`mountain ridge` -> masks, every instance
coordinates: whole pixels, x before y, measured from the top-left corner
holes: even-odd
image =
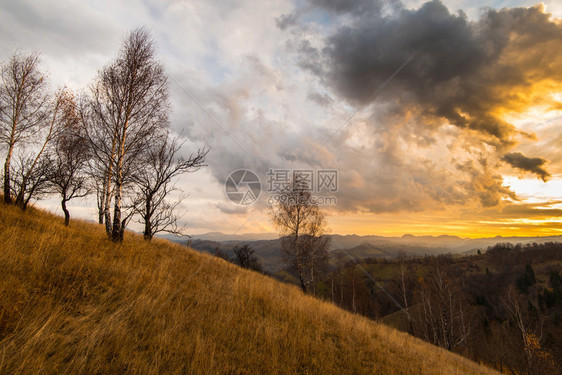
[[[505,242],[526,244],[527,243],[562,242],[562,236],[526,237],[503,237],[499,236],[487,238],[465,239],[455,236],[428,236],[388,237],[373,235],[364,236],[354,235],[343,235],[334,234],[329,235],[332,239],[330,251],[346,250],[361,258],[375,257],[380,258],[393,258],[403,253],[407,256],[417,256],[447,254],[462,255],[475,253],[479,250],[484,251],[490,246]],[[271,239],[249,240],[234,236],[235,239],[227,239],[228,235],[221,233],[221,240],[201,239],[194,236],[188,242],[194,249],[211,253],[218,249],[232,257],[234,245],[247,244],[251,246],[267,271],[274,273],[282,269],[281,256],[281,247],[279,239]]]

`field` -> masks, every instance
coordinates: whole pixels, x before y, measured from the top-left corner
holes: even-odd
[[[297,287],[284,284],[260,274],[242,269],[225,261],[164,240],[144,241],[141,236],[128,233],[122,246],[107,241],[102,227],[74,220],[69,228],[62,225],[62,218],[31,208],[23,213],[17,208],[0,204],[0,374],[81,373],[185,373],[208,374],[224,373],[247,374],[305,373],[310,374],[374,373],[389,374],[462,374],[493,373],[489,369],[466,359],[302,293]]]

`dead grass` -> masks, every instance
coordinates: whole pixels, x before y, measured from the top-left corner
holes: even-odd
[[[55,373],[113,373],[126,372],[148,374],[168,373],[303,374],[405,374],[418,373],[461,374],[492,373],[490,369],[401,333],[302,294],[298,288],[282,284],[262,275],[241,269],[220,259],[198,253],[166,241],[156,240],[150,245],[139,236],[128,234],[123,245],[115,245],[106,240],[103,229],[97,225],[74,221],[69,228],[63,226],[61,218],[33,209],[22,214],[17,208],[0,204],[0,373],[50,374]]]

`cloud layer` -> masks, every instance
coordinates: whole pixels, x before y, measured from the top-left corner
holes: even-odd
[[[194,231],[238,229],[250,215],[266,212],[265,200],[250,208],[231,205],[223,192],[223,183],[232,171],[245,167],[256,171],[265,183],[268,168],[339,170],[338,206],[329,207],[334,215],[389,214],[420,216],[436,211],[457,212],[461,207],[488,215],[490,210],[516,208],[520,199],[504,180],[509,175],[532,177],[551,183],[562,174],[562,153],[559,146],[562,103],[562,24],[539,7],[479,11],[453,12],[451,3],[386,0],[318,0],[262,2],[239,0],[232,2],[137,0],[126,6],[107,0],[92,2],[0,1],[0,57],[5,60],[14,49],[39,50],[55,84],[67,83],[78,92],[87,86],[98,69],[113,58],[126,31],[143,24],[149,27],[159,45],[159,56],[170,76],[173,129],[190,139],[185,146],[186,153],[200,146],[211,147],[206,169],[182,179],[181,184],[191,197],[185,202]],[[267,229],[267,219],[262,216],[259,230]],[[542,118],[546,110],[557,115]]]
[[[549,103],[554,107],[561,104],[549,94],[562,91],[562,24],[545,12],[542,6],[485,11],[478,20],[469,20],[464,13],[451,13],[441,1],[433,0],[414,10],[405,9],[399,2],[368,2],[371,6],[333,1],[310,1],[309,7],[282,18],[284,28],[292,30],[295,36],[292,47],[299,57],[300,66],[315,75],[327,89],[354,107],[370,105],[363,119],[366,129],[362,137],[364,144],[371,140],[371,145],[363,148],[363,155],[377,160],[369,165],[361,161],[360,177],[373,194],[349,194],[357,200],[350,205],[376,212],[390,210],[422,210],[434,204],[452,205],[477,198],[483,207],[498,206],[517,197],[503,183],[500,169],[505,165],[534,174],[545,182],[551,175],[546,168],[547,161],[542,155],[529,157],[514,151],[522,140],[533,140],[535,132],[523,131],[507,120],[506,115],[524,112],[535,105]],[[319,36],[311,33],[308,21],[314,13],[328,15],[342,22]],[[332,152],[339,154],[353,154],[352,142],[340,142]],[[352,130],[341,137],[354,137]]]

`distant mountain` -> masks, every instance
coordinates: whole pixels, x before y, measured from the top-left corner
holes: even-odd
[[[407,234],[400,237],[388,237],[372,235],[365,236],[351,235],[332,235],[332,248],[335,249],[339,248],[348,249],[364,244],[380,247],[387,249],[392,245],[404,247],[404,251],[408,253],[407,249],[411,250],[418,249],[414,252],[423,252],[427,249],[428,253],[461,253],[472,250],[476,251],[479,249],[486,250],[488,246],[493,246],[498,243],[509,242],[515,244],[519,243],[524,244],[529,243],[562,242],[562,236],[530,237],[506,237],[498,236],[490,238],[482,238],[472,239],[446,235],[438,236],[418,236]]]
[[[210,233],[198,234],[193,235],[190,237],[194,240],[220,241],[248,241],[269,240],[278,239],[279,235],[275,233],[260,233],[238,234],[227,234],[220,232],[208,232]]]
[[[478,249],[486,250],[488,246],[493,246],[499,243],[506,243],[519,244],[517,243],[525,244],[534,242],[538,244],[549,242],[562,242],[562,236],[526,237],[507,237],[498,236],[491,238],[486,238],[468,239],[465,243],[461,245],[456,248],[456,252],[476,251]]]
[[[466,240],[455,236],[416,236],[409,234],[399,237],[388,237],[372,235],[363,236],[353,235],[336,235],[331,235],[332,239],[332,246],[335,248],[348,248],[357,246],[365,243],[369,243],[377,246],[394,244],[395,245],[407,245],[416,247],[441,248],[451,249],[464,244]]]
[[[478,249],[485,251],[488,247],[500,243],[509,242],[515,244],[554,242],[562,242],[562,236],[536,237],[503,237],[499,236],[491,238],[469,239],[452,236],[416,236],[409,234],[399,237],[388,237],[372,235],[365,236],[353,235],[330,235],[332,239],[330,251],[346,250],[354,256],[361,258],[396,258],[400,253],[404,253],[408,256],[417,256],[447,254],[469,254],[476,253]],[[198,250],[213,253],[217,248],[232,257],[234,245],[243,244],[249,244],[254,250],[256,255],[264,265],[264,269],[273,273],[279,271],[282,267],[280,252],[281,246],[278,236],[269,233],[259,234],[228,235],[219,232],[215,232],[199,235],[194,235],[189,242],[190,246]]]

